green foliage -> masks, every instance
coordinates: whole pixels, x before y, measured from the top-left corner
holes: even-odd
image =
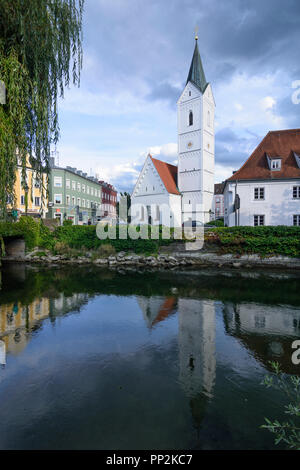
[[[4,222],[0,222],[0,236],[4,238],[8,236],[20,236],[24,237],[27,249],[32,249],[38,245],[39,241],[40,225],[40,221],[37,221],[30,217],[25,216],[20,219],[20,221],[16,223]]]
[[[274,388],[284,393],[290,402],[285,407],[285,413],[290,417],[287,421],[281,422],[277,420],[273,421],[265,417],[266,424],[262,425],[261,427],[270,431],[275,437],[275,443],[276,445],[282,442],[286,443],[289,448],[292,449],[300,450],[300,377],[292,375],[287,377],[280,369],[278,362],[270,362],[274,373],[273,376],[266,376],[263,383],[267,388]]]
[[[224,219],[222,218],[218,218],[220,219],[213,220],[205,224],[205,226],[223,227],[224,227]]]
[[[19,236],[24,238],[27,250],[30,250],[38,246],[49,249],[53,248],[54,242],[53,237],[49,229],[43,224],[42,220],[38,219],[34,219],[28,216],[22,216],[18,222],[14,223],[4,221],[0,222],[0,240],[6,237],[15,236]]]
[[[107,238],[102,240],[97,237],[96,226],[78,225],[66,225],[58,227],[52,232],[41,220],[23,216],[18,223],[0,222],[0,237],[19,235],[25,237],[27,251],[37,246],[46,249],[54,250],[56,243],[63,243],[65,247],[82,251],[91,250],[96,250],[106,244],[110,245],[116,253],[120,251],[148,254],[156,254],[160,246],[181,242],[173,239],[174,229],[170,230],[170,239],[162,239],[163,226],[158,226],[158,239],[151,239],[151,226],[136,227],[136,231],[139,236],[136,240],[129,237],[125,239],[120,238],[120,230],[127,230],[127,226],[116,226],[116,239]],[[211,229],[205,236],[206,244],[214,245],[223,253],[229,253],[244,254],[257,253],[264,257],[279,254],[295,257],[300,256],[300,227],[235,227],[233,228],[219,228]]]
[[[120,230],[118,225],[116,228],[116,239],[111,239],[109,238],[101,240],[97,237],[95,226],[80,226],[58,226],[54,232],[54,238],[58,241],[65,242],[69,247],[80,249],[84,248],[88,250],[94,250],[103,245],[109,243],[117,252],[122,251],[128,252],[131,251],[137,253],[157,253],[159,246],[171,243],[174,240],[162,240],[162,227],[159,228],[159,239],[155,240],[138,238],[136,241],[128,237],[127,239],[120,239],[119,234]],[[143,229],[150,239],[150,227],[144,227]]]
[[[55,242],[53,235],[51,231],[48,227],[44,225],[43,220],[40,220],[39,231],[39,236],[37,244],[37,246],[51,250],[53,249]]]
[[[0,79],[4,81],[7,92],[5,105],[0,105],[0,210],[5,217],[7,196],[14,198],[14,186],[17,161],[16,151],[22,165],[22,186],[26,188],[26,156],[30,156],[37,173],[37,178],[42,184],[42,172],[44,167],[48,168],[51,143],[56,143],[59,135],[57,100],[59,95],[63,96],[64,88],[70,84],[70,65],[72,70],[72,82],[79,85],[79,76],[82,63],[81,32],[83,5],[84,0],[1,0],[0,31]]]
[[[73,225],[73,222],[70,220],[64,220],[63,222],[63,226],[69,226]]]
[[[56,242],[53,248],[53,252],[57,255],[63,255],[67,257],[68,258],[78,258],[78,257],[83,255],[82,251],[78,249],[74,248],[71,248],[67,243],[57,241],[59,242]]]
[[[300,257],[300,227],[275,226],[249,227],[232,227],[216,228],[205,234],[205,243],[217,245],[222,252],[228,253],[249,254],[256,253],[262,256],[283,255],[293,257]]]
[[[111,255],[114,255],[116,251],[114,247],[111,244],[107,243],[99,246],[99,247],[94,253],[92,257],[92,259],[103,258],[107,257]]]

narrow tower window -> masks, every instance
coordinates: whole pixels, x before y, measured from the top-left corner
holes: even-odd
[[[192,126],[193,124],[193,114],[191,110],[189,113],[189,126]]]
[[[208,111],[207,118],[207,124],[209,128],[211,125],[211,120],[210,111]]]

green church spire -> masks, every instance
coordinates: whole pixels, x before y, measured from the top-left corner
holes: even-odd
[[[205,75],[200,55],[198,48],[198,44],[197,42],[198,38],[196,35],[195,42],[195,47],[191,65],[186,83],[191,82],[195,85],[200,89],[203,94],[208,84]]]

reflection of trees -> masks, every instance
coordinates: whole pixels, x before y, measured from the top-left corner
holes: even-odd
[[[227,333],[239,339],[253,355],[269,369],[270,369],[269,361],[278,361],[283,371],[289,373],[299,374],[298,370],[292,363],[291,358],[292,352],[291,345],[294,340],[299,338],[300,334],[300,310],[287,306],[272,306],[254,303],[247,303],[235,304],[228,302],[224,304],[223,313],[224,324]]]
[[[277,274],[271,277],[258,272],[242,273],[227,271],[226,275],[220,275],[220,271],[208,270],[196,272],[194,267],[190,273],[189,270],[132,272],[121,274],[117,271],[94,267],[79,267],[51,269],[20,266],[11,273],[5,268],[3,279],[3,288],[0,292],[0,302],[4,303],[14,302],[15,298],[22,299],[24,304],[28,304],[38,297],[52,297],[62,292],[67,296],[77,293],[86,293],[90,295],[102,294],[125,295],[137,295],[145,297],[159,296],[166,297],[173,295],[172,289],[176,288],[178,296],[185,297],[213,299],[238,303],[246,301],[268,304],[282,304],[299,305],[299,274],[281,276]],[[17,275],[19,269],[25,272],[21,275]]]

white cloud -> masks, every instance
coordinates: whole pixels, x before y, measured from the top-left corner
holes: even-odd
[[[100,175],[100,179],[109,182],[122,192],[123,191],[131,191],[137,179],[140,172],[140,165],[134,162],[130,162],[123,165],[102,166],[96,168],[95,172]]]
[[[163,160],[168,162],[170,161],[174,161],[174,159],[177,159],[178,155],[178,145],[175,143],[168,143],[166,144],[149,147],[145,151],[140,154],[144,159],[149,154],[150,154],[155,157],[159,157]]]
[[[270,130],[274,130],[278,128],[286,127],[283,116],[280,116],[276,108],[276,103],[286,96],[286,88],[281,85],[288,82],[288,77],[282,72],[278,72],[273,75],[257,76],[249,76],[245,74],[237,73],[230,78],[226,83],[221,83],[215,90],[216,102],[217,106],[216,108],[218,128],[231,127],[242,133],[246,129],[251,129],[255,132],[262,134],[266,133]],[[270,93],[266,97],[266,89]]]
[[[235,103],[235,105],[234,106],[237,111],[242,111],[244,109],[242,105],[239,103]]]
[[[260,100],[260,105],[263,111],[267,111],[275,107],[276,103],[276,101],[273,97],[269,96],[266,96]]]

